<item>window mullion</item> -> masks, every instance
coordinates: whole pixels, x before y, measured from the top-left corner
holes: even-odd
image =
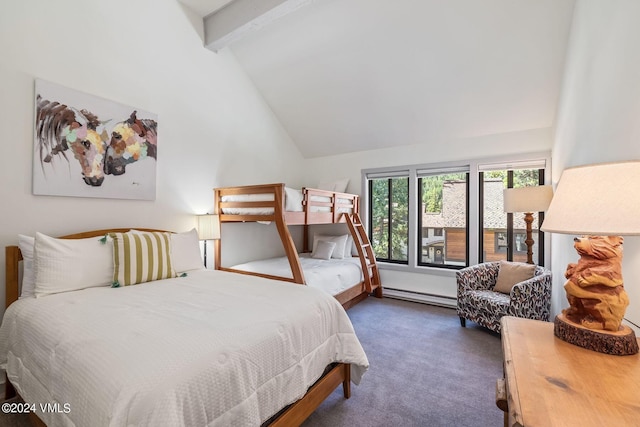
[[[388,238],[388,245],[387,260],[393,260],[392,241],[393,241],[392,237],[392,233],[393,227],[392,228],[393,218],[392,214],[393,210],[392,208],[393,200],[393,182],[390,177],[388,180],[388,232],[387,230]]]

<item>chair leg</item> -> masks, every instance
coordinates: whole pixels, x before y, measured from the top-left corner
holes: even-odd
[[[466,327],[466,319],[463,317],[459,317],[460,321],[461,327]]]

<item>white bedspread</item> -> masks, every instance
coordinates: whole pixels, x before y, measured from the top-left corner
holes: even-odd
[[[330,362],[352,363],[352,380],[357,384],[368,367],[367,359],[344,310],[334,298],[313,288],[237,274],[204,270],[189,273],[188,277],[153,282],[122,288],[97,288],[17,301],[7,309],[0,331],[0,361],[18,391],[27,402],[69,404],[70,413],[37,413],[48,426],[258,426],[288,404],[301,398]]]
[[[323,290],[331,295],[335,295],[361,282],[363,278],[360,260],[358,257],[352,257],[341,259],[334,259],[326,260],[311,258],[309,253],[298,254],[307,286]],[[280,257],[262,260],[259,260],[233,266],[233,268],[245,271],[262,273],[282,277],[292,277],[291,269],[286,257]]]

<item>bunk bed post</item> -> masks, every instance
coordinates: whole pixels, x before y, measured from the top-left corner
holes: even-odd
[[[214,240],[214,252],[215,250],[214,259],[214,267],[217,271],[221,269],[221,246],[222,238]],[[222,213],[219,206],[220,198],[220,193],[218,189],[214,189],[214,214],[219,215]]]
[[[309,245],[309,237],[308,232],[309,234],[309,228],[308,224],[304,224],[303,227],[303,252],[310,252]]]
[[[305,284],[305,281],[300,262],[295,245],[286,225],[284,213],[285,211],[284,188],[284,184],[274,185],[274,193],[276,201],[275,206],[275,218],[276,226],[284,247],[292,272],[295,283],[301,284]]]

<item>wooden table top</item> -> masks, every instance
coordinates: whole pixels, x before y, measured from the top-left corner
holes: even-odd
[[[613,356],[584,349],[561,340],[554,336],[553,323],[517,318],[508,316],[502,318],[502,340],[510,426],[544,427],[555,426],[599,426],[640,426],[640,354],[625,356]]]

